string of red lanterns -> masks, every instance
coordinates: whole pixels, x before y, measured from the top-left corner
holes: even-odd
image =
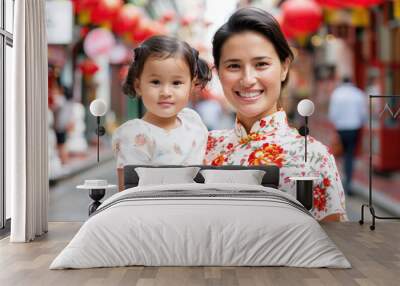
[[[174,10],[165,10],[158,20],[153,20],[147,17],[142,8],[132,3],[127,3],[123,0],[72,0],[77,22],[80,26],[80,38],[85,39],[90,32],[98,28],[104,28],[112,32],[127,44],[132,46],[136,46],[153,35],[167,34],[167,25],[173,21],[178,21],[182,27],[190,25],[194,22],[192,18],[188,16],[178,17]],[[85,76],[93,76],[99,69],[93,59],[89,57],[81,61],[77,66]]]
[[[89,24],[109,29],[128,43],[136,45],[154,35],[167,33],[165,24],[171,21],[175,18],[175,13],[172,11],[167,11],[160,19],[160,21],[155,21],[147,18],[140,8],[133,4],[129,3],[124,4],[124,0],[73,0],[74,11],[77,16],[78,22],[82,27],[81,35],[84,36],[89,32],[84,28]]]
[[[362,7],[366,8],[377,5],[381,4],[386,0],[345,0],[347,1],[339,0],[316,0],[316,3],[317,2],[324,7],[335,8],[345,8],[358,7]]]
[[[281,10],[282,12],[278,20],[281,26],[283,32],[287,38],[295,39],[304,38],[318,30],[323,21],[323,14],[322,7],[339,9],[344,8],[367,8],[381,4],[386,0],[286,0],[281,6]]]

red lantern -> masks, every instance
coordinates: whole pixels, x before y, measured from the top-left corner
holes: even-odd
[[[281,30],[286,38],[289,39],[295,38],[293,33],[287,26],[287,25],[283,20],[283,18],[281,14],[274,16],[278,23],[279,23]]]
[[[348,6],[355,6],[368,7],[378,5],[384,2],[384,0],[347,0]]]
[[[139,44],[149,37],[150,24],[150,20],[148,19],[141,19],[141,20],[138,26],[133,30],[131,35],[133,41]]]
[[[155,35],[159,35],[166,34],[167,32],[165,26],[161,23],[147,19],[143,19],[140,23],[138,27],[133,31],[132,36],[132,40],[138,44]]]
[[[320,6],[316,2],[312,0],[288,0],[282,4],[282,12],[283,20],[288,29],[296,36],[309,34],[317,31],[321,24],[323,19],[322,10]]]
[[[99,68],[93,61],[89,59],[84,59],[78,66],[79,68],[83,74],[84,75],[88,75],[90,76],[95,74],[99,69]]]
[[[345,7],[346,4],[345,1],[341,0],[316,0],[319,4],[325,7],[334,8],[341,8]]]
[[[295,32],[291,30],[288,26],[286,22],[283,22],[281,25],[281,29],[284,35],[287,39],[291,39],[295,38]]]
[[[77,14],[81,13],[86,11],[87,12],[91,11],[96,7],[98,0],[73,0],[74,12]]]
[[[123,34],[132,32],[138,25],[142,17],[142,13],[141,12],[135,5],[131,4],[126,4],[122,6],[122,7],[119,11],[117,16],[113,24],[113,31],[119,35],[123,35]]]
[[[75,0],[73,3],[75,12],[78,16],[78,21],[80,25],[86,25],[90,23],[91,14],[97,5],[98,0]]]
[[[93,10],[91,16],[91,22],[94,24],[101,24],[109,22],[114,18],[116,17],[119,11],[123,4],[123,0],[101,0],[97,2],[99,3],[98,4]]]

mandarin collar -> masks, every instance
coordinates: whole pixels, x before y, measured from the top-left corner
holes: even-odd
[[[281,110],[269,115],[264,117],[256,121],[251,128],[250,133],[266,133],[264,134],[276,132],[277,130],[289,128],[285,111]],[[237,118],[236,118],[234,131],[236,135],[241,138],[248,136],[248,134],[244,126],[239,122]]]

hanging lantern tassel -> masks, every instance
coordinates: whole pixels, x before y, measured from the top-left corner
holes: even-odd
[[[81,62],[78,66],[81,71],[83,75],[87,76],[91,76],[95,74],[99,69],[99,67],[93,61],[89,59],[85,59],[85,60]]]
[[[301,47],[305,47],[306,43],[307,43],[308,35],[304,34],[301,34],[296,36],[296,40],[299,44]]]

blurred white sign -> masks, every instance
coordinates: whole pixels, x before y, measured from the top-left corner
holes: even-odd
[[[59,0],[57,1],[46,1],[46,24],[47,30],[48,44],[68,44],[72,42],[73,36],[73,6],[71,1],[67,0]]]

